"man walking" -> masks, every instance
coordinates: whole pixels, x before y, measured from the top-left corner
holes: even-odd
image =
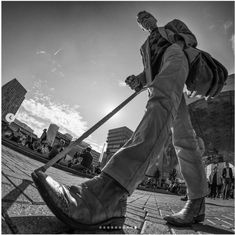
[[[214,199],[216,198],[218,191],[218,187],[221,183],[221,178],[218,171],[217,166],[215,166],[212,172],[209,177],[210,187],[211,188],[210,197]]]
[[[223,178],[224,183],[223,194],[223,199],[228,199],[229,197],[231,185],[233,178],[232,168],[229,167],[229,163],[227,161],[225,164],[225,168],[223,168],[222,176]]]
[[[119,227],[124,223],[126,208],[126,199],[142,181],[146,171],[151,164],[157,160],[153,157],[158,156],[167,140],[171,130],[173,135],[173,142],[178,158],[182,174],[185,180],[188,191],[188,201],[181,211],[165,218],[170,223],[180,226],[188,226],[194,223],[203,221],[205,216],[205,197],[207,193],[206,177],[196,136],[192,126],[183,93],[184,86],[189,70],[188,61],[182,49],[186,46],[196,46],[197,42],[195,37],[182,22],[175,20],[175,27],[179,28],[183,33],[171,35],[171,39],[176,43],[171,43],[160,34],[157,25],[157,21],[149,12],[143,11],[137,14],[137,21],[141,28],[149,32],[149,36],[141,49],[144,66],[144,72],[136,76],[132,75],[127,78],[126,83],[134,90],[140,89],[145,85],[147,80],[151,80],[149,87],[149,99],[146,106],[146,111],[139,125],[131,137],[123,147],[113,155],[102,171],[100,175],[77,186],[68,187],[57,182],[42,172],[36,172],[33,177],[38,189],[46,203],[56,216],[73,228],[86,229],[97,229],[103,226]]]

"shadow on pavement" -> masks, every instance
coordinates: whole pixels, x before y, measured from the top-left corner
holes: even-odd
[[[211,203],[206,202],[206,204],[215,206],[224,207],[234,208],[234,206],[230,205],[226,206],[226,205],[217,204]]]
[[[59,220],[54,216],[22,216],[18,217],[11,217],[11,224],[13,225],[17,225],[17,229],[13,230],[18,232],[16,233],[31,234],[62,234],[60,233],[67,234],[119,234],[124,234],[126,233],[122,230],[96,230],[98,231],[75,230],[70,228]]]
[[[10,192],[2,198],[2,202],[6,201],[12,203],[9,203],[7,209],[5,206],[4,211],[7,211],[11,206],[17,199],[22,193],[29,201],[33,203],[32,199],[27,196],[24,192],[24,191],[27,187],[33,183],[32,181],[23,179],[21,184],[19,185],[15,185],[14,182],[11,181],[9,177],[2,172],[2,173],[9,181],[13,186],[14,184],[15,189]]]
[[[76,234],[88,234],[92,233],[97,234],[125,234],[124,230],[114,230],[84,231],[74,230],[69,228],[69,227],[59,220],[54,216],[48,216],[44,215],[40,216],[13,216],[9,217],[8,212],[9,208],[13,205],[22,194],[34,205],[45,205],[45,203],[39,202],[35,202],[29,197],[24,193],[25,190],[28,186],[33,184],[33,181],[29,180],[23,179],[21,184],[17,185],[5,174],[1,172],[14,187],[15,188],[2,198],[2,213],[5,222],[13,233],[17,234],[21,233],[26,234],[33,234],[35,233],[40,234],[44,233],[55,234],[59,233]],[[28,202],[20,201],[19,203],[23,206],[24,204],[28,204]]]
[[[208,225],[201,224],[199,223],[200,224],[195,224],[192,226],[195,231],[199,232],[203,232],[213,234],[234,234],[234,233],[228,230],[223,229],[216,227]]]
[[[69,231],[68,227],[61,222],[54,216],[47,216],[44,215],[40,216],[21,216],[11,217],[10,220],[11,223],[7,225],[11,228],[13,224],[17,229],[17,233],[20,234],[49,234],[64,233],[68,233]]]

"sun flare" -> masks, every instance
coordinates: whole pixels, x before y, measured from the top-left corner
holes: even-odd
[[[103,114],[106,115],[113,111],[117,106],[116,106],[112,104],[106,104],[103,110]],[[120,112],[122,111],[119,110],[115,115],[111,117],[111,119],[115,119],[115,120],[121,117],[121,113]]]

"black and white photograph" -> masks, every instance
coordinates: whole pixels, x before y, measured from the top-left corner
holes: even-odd
[[[2,234],[235,234],[234,217],[234,56],[234,1],[1,1],[1,81],[2,139],[1,150]]]

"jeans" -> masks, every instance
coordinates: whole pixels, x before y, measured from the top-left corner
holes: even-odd
[[[230,194],[231,181],[233,181],[229,178],[225,178],[224,181],[223,197],[224,200],[225,198],[228,199]]]
[[[131,137],[122,148],[113,155],[102,171],[109,175],[118,182],[131,194],[143,180],[146,170],[154,163],[156,163],[158,157],[168,138],[171,130],[173,133],[173,143],[176,149],[177,155],[182,173],[187,185],[189,199],[202,197],[207,194],[206,177],[200,154],[198,143],[188,114],[183,92],[184,85],[189,71],[188,62],[182,50],[177,44],[173,44],[168,48],[164,54],[161,68],[159,73],[149,86],[149,99],[146,106],[146,111],[142,119],[137,128]]]

